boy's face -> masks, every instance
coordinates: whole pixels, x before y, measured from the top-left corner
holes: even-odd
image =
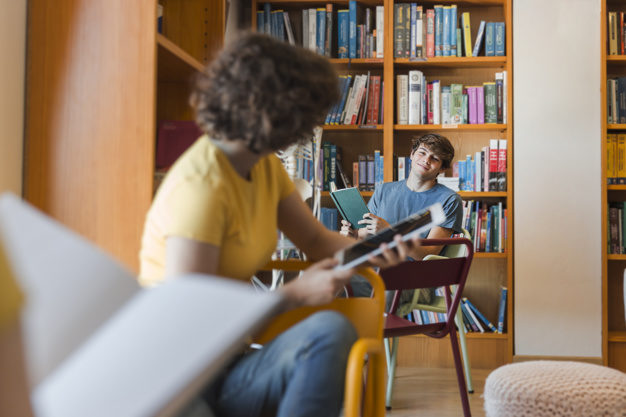
[[[412,163],[411,168],[411,175],[415,175],[423,181],[428,181],[433,180],[443,171],[441,158],[436,155],[427,147],[421,144],[411,155],[411,159]]]

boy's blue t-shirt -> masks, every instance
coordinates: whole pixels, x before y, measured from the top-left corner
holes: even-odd
[[[453,229],[454,233],[462,233],[462,218],[463,214],[462,199],[457,193],[443,185],[437,184],[429,190],[421,192],[416,192],[409,189],[406,184],[406,180],[396,181],[397,182],[384,183],[376,188],[373,195],[368,204],[370,212],[384,219],[389,223],[393,224],[429,206],[438,202],[442,204],[446,219],[439,227]],[[427,237],[428,230],[421,235],[422,239]]]

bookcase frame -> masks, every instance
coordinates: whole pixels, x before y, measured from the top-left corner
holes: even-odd
[[[601,186],[602,194],[602,245],[601,249],[602,263],[602,352],[603,364],[626,372],[626,324],[624,319],[623,280],[623,272],[626,267],[626,255],[621,254],[608,254],[608,206],[610,201],[626,201],[626,185],[607,185],[607,149],[606,138],[609,133],[626,132],[626,124],[608,124],[607,115],[607,80],[614,76],[626,76],[626,55],[608,55],[608,11],[626,11],[626,4],[618,1],[602,0],[600,23],[601,32],[601,128],[602,182]]]
[[[512,0],[496,0],[422,1],[417,3],[426,7],[456,4],[460,9],[471,12],[472,34],[476,35],[480,20],[498,20],[506,22],[506,57],[436,57],[421,61],[393,58],[393,4],[410,1],[378,0],[364,0],[357,3],[365,7],[385,6],[384,57],[363,59],[329,59],[340,73],[362,73],[370,70],[382,73],[385,82],[384,97],[384,119],[382,124],[365,128],[352,125],[340,125],[324,126],[323,140],[329,140],[341,147],[344,171],[351,173],[351,162],[357,160],[358,154],[371,153],[376,149],[382,149],[382,155],[409,155],[408,135],[436,132],[449,137],[455,146],[457,160],[488,145],[488,139],[494,137],[507,139],[507,192],[459,192],[462,198],[504,203],[508,212],[506,253],[476,253],[465,294],[492,320],[496,320],[501,284],[508,287],[506,334],[467,334],[472,367],[493,368],[512,361],[513,353],[513,218],[513,131]],[[496,124],[445,126],[439,125],[395,125],[395,75],[417,69],[427,73],[440,71],[447,76],[442,80],[445,85],[452,79],[467,84],[493,80],[494,72],[507,70],[507,90],[508,124]],[[415,364],[416,358],[430,365],[452,366],[452,359],[447,350],[440,348],[436,340],[415,336],[402,339],[398,356],[399,364]],[[252,28],[256,29],[256,11],[262,9],[264,2],[272,3],[272,10],[281,8],[288,10],[321,7],[331,2],[336,9],[348,7],[348,0],[250,0]],[[390,158],[384,158],[384,182],[393,181],[393,165]],[[323,204],[332,206],[331,200],[323,193]],[[371,196],[372,191],[363,193],[366,197]]]
[[[163,34],[157,33],[157,1],[31,0],[28,5],[27,84],[25,140],[24,196],[28,201],[107,251],[136,273],[143,224],[152,200],[157,126],[161,120],[190,120],[194,117],[188,103],[191,76],[206,64],[222,45],[225,25],[225,0],[158,0],[164,7]]]

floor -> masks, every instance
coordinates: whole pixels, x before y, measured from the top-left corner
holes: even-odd
[[[428,368],[419,368],[399,367],[397,371],[391,410],[386,413],[388,417],[422,416],[429,417],[458,417],[463,415],[456,377],[454,369]],[[473,417],[485,417],[482,394],[485,380],[491,370],[473,369],[472,373],[474,386],[474,393],[469,395],[471,413]]]

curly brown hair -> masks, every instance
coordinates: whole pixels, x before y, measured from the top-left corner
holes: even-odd
[[[430,133],[420,137],[416,137],[412,139],[411,155],[422,145],[429,149],[429,150],[440,158],[442,162],[442,169],[446,169],[450,168],[452,160],[454,159],[455,152],[454,148],[448,139],[440,134]]]
[[[246,32],[227,45],[216,58],[197,79],[191,98],[191,104],[195,108],[197,124],[212,138],[222,140],[243,140],[251,151],[258,153],[267,150],[278,150],[298,141],[310,138],[314,127],[322,123],[328,110],[339,98],[338,75],[328,60],[315,53],[300,47],[295,47],[266,35]]]

